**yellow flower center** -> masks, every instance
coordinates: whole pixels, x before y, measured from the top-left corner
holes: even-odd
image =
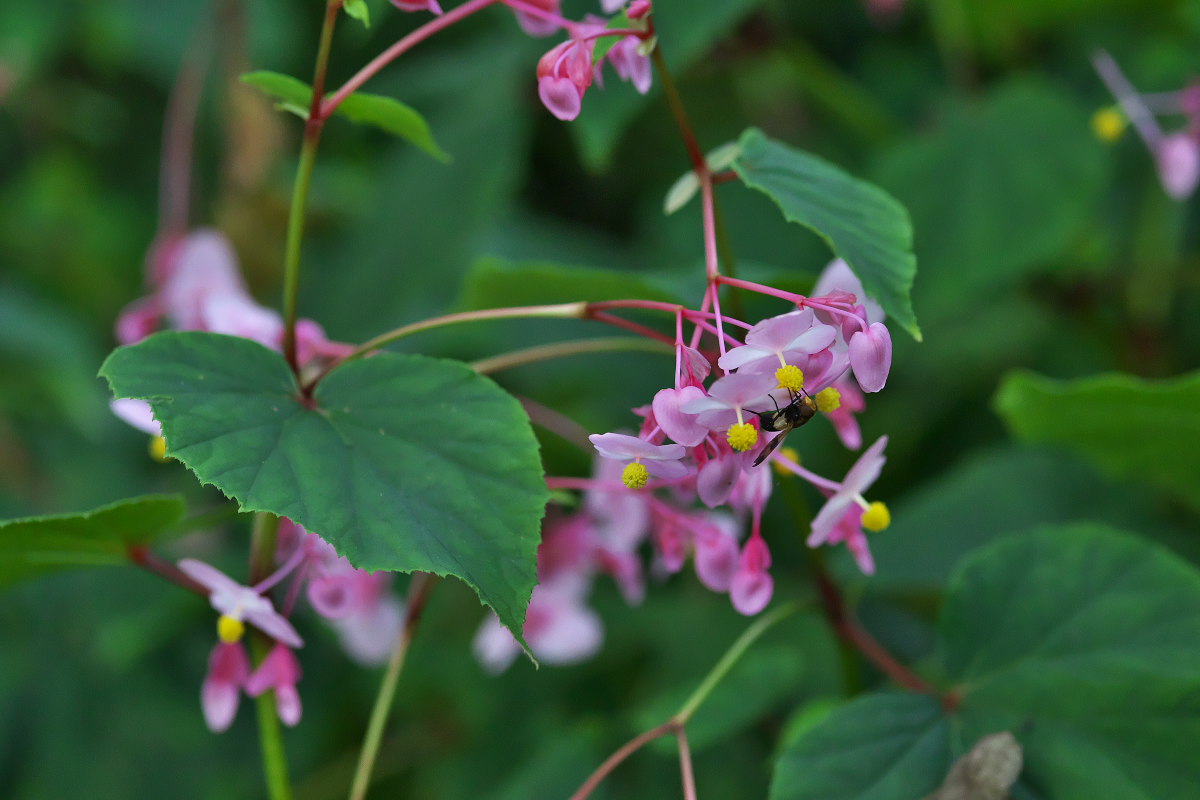
[[[1102,142],[1114,142],[1121,137],[1127,124],[1127,120],[1118,108],[1109,106],[1098,110],[1092,115],[1091,124],[1093,132]]]
[[[863,514],[861,522],[863,527],[867,530],[874,532],[882,531],[890,525],[890,513],[886,505],[881,502],[877,501],[869,504]]]
[[[814,398],[819,411],[826,413],[836,410],[840,407],[840,392],[835,388],[829,387],[817,393]]]
[[[228,644],[232,644],[240,641],[244,633],[245,629],[244,623],[240,620],[234,617],[224,614],[219,617],[217,624],[217,630],[219,638],[224,642]]]
[[[756,444],[758,440],[758,431],[754,426],[748,423],[740,422],[730,426],[727,433],[727,439],[730,446],[735,450],[740,452],[748,450]]]
[[[646,467],[639,462],[632,462],[623,469],[621,480],[626,487],[635,490],[643,488],[647,484],[649,477],[649,473]]]
[[[170,460],[166,455],[166,444],[165,439],[161,436],[151,437],[148,447],[149,454],[155,460],[159,462],[166,462]]]
[[[804,376],[802,370],[795,366],[786,364],[775,370],[775,376],[779,383],[780,388],[788,389],[794,392],[798,392],[803,388],[804,382]]]

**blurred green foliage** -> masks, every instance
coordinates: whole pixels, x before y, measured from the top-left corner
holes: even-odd
[[[895,525],[874,537],[880,571],[867,581],[832,559],[861,601],[863,623],[905,660],[926,665],[935,648],[934,619],[946,582],[969,552],[1047,523],[1096,520],[1163,544],[1191,562],[1200,557],[1194,509],[1138,474],[1111,470],[1118,451],[1090,461],[1103,433],[1070,450],[1012,442],[989,403],[1009,370],[1020,367],[1065,380],[1113,370],[1155,380],[1196,368],[1200,351],[1200,253],[1196,206],[1164,198],[1145,148],[1132,137],[1103,147],[1088,137],[1090,111],[1111,102],[1087,61],[1094,47],[1110,49],[1140,89],[1170,91],[1192,80],[1200,47],[1200,11],[1186,0],[1026,0],[1003,3],[915,0],[892,22],[872,21],[860,2],[660,2],[659,31],[703,149],[719,146],[752,125],[880,184],[910,209],[919,268],[912,299],[925,342],[896,335],[892,379],[862,418],[866,442],[889,433],[889,462],[872,495],[891,504]],[[278,301],[283,233],[300,123],[235,81],[251,68],[308,76],[321,10],[277,0],[155,3],[56,2],[0,5],[0,517],[78,511],[147,492],[183,493],[196,514],[221,503],[179,465],[151,462],[144,438],[107,414],[105,385],[95,378],[120,308],[143,293],[143,259],[156,227],[161,132],[170,90],[184,61],[207,65],[198,121],[190,223],[218,225],[233,238],[253,289],[268,304]],[[425,44],[366,86],[421,110],[451,165],[365,126],[330,126],[316,164],[300,308],[349,342],[452,308],[478,259],[575,264],[622,271],[693,303],[700,298],[702,255],[697,203],[663,218],[662,196],[688,164],[659,91],[644,100],[620,83],[588,94],[580,121],[560,124],[536,102],[535,59],[554,42],[527,40],[506,12],[492,9]],[[0,797],[217,797],[262,796],[253,721],[246,707],[231,732],[215,737],[204,728],[197,696],[213,631],[203,603],[129,567],[59,574],[6,591],[0,610]],[[610,750],[643,727],[663,696],[695,682],[747,624],[727,603],[684,574],[650,589],[645,605],[629,610],[607,584],[596,599],[608,633],[601,656],[579,667],[535,670],[523,661],[498,678],[486,677],[469,654],[481,609],[465,586],[439,587],[410,658],[378,769],[379,797],[565,797]],[[794,682],[750,693],[736,732],[696,754],[697,780],[705,797],[765,797],[780,733],[801,740],[833,698],[885,685],[873,671],[843,652],[815,613],[782,623],[746,656],[746,680]],[[303,724],[285,735],[299,798],[343,796],[379,676],[348,664],[329,631],[304,620]],[[671,370],[661,354],[603,354],[507,370],[502,385],[598,431],[625,426]],[[741,276],[802,291],[829,258],[817,236],[783,222],[766,197],[729,185],[718,194]],[[558,321],[499,323],[405,339],[401,348],[471,360],[558,338],[611,333],[600,326]],[[765,522],[780,597],[810,597],[802,539],[789,512],[821,498],[781,487]],[[342,81],[416,22],[375,1],[370,29],[344,21],[335,39],[332,80]],[[648,750],[621,767],[596,797],[661,797],[679,793],[675,757]],[[853,462],[827,428],[814,424],[791,438],[811,468],[837,477]],[[242,521],[167,544],[164,556],[244,553],[248,527]],[[550,472],[582,475],[591,458],[544,436]],[[1154,409],[1107,398],[1113,428],[1137,430]],[[870,702],[913,704],[884,695],[847,706],[878,722]],[[748,315],[779,313],[779,305],[744,297]],[[1196,450],[1195,431],[1180,431],[1176,446]],[[474,280],[494,280],[496,261]]]

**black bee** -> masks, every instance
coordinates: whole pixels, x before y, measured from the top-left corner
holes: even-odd
[[[780,432],[756,458],[753,466],[759,466],[780,445],[790,431],[805,424],[817,414],[817,406],[812,397],[803,390],[792,392],[792,399],[786,406],[770,411],[758,413],[761,430],[766,431],[775,431]]]

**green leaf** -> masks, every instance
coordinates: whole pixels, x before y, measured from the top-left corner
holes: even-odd
[[[333,371],[317,386],[310,405],[301,401],[292,374],[280,355],[246,339],[207,333],[167,331],[113,352],[100,369],[117,396],[146,398],[162,425],[168,453],[248,509],[286,516],[326,539],[356,566],[367,570],[422,571],[459,577],[471,586],[518,638],[533,585],[540,519],[547,496],[536,441],[519,403],[486,378],[455,361],[388,353],[353,361]]]
[[[999,730],[1012,730],[1024,747],[1027,779],[1051,797],[1165,798],[1190,796],[1200,781],[1200,765],[1194,750],[1200,729],[1200,572],[1168,551],[1098,524],[1044,529],[993,543],[965,561],[950,584],[941,621],[942,653],[948,675],[958,683],[962,698],[958,716],[966,742]]]
[[[1200,440],[1200,371],[1172,379],[1153,381],[1122,374],[1108,374],[1070,381],[1058,381],[1027,372],[1012,372],[1005,379],[995,397],[995,407],[1015,434],[1022,440],[1066,445],[1089,460],[1109,475],[1147,483],[1175,493],[1200,509],[1200,449],[1184,444]]]
[[[182,517],[185,507],[183,499],[175,495],[148,495],[118,501],[87,512],[0,521],[0,587],[45,573],[73,567],[128,564],[127,547],[147,544]]]
[[[362,22],[365,29],[370,27],[369,9],[365,0],[344,0],[343,4],[343,8],[347,15]]]
[[[397,100],[386,96],[355,92],[343,100],[334,111],[334,116],[341,116],[354,122],[373,126],[408,141],[440,161],[447,162],[451,160],[449,155],[438,146],[428,124],[420,113]],[[309,85],[293,77],[269,71],[256,71],[240,76],[243,82],[280,99],[280,107],[307,119],[312,100],[312,91]]]
[[[475,261],[466,277],[460,306],[467,310],[511,306],[625,299],[645,299],[676,303],[679,299],[652,284],[637,273],[566,265],[549,262],[515,262],[489,257]]]
[[[913,800],[938,787],[950,765],[950,726],[936,698],[912,694],[889,693],[863,696],[837,710],[801,736],[784,751],[776,763],[769,800]]]
[[[880,303],[886,313],[919,341],[921,337],[911,305],[910,293],[917,265],[912,250],[912,228],[905,208],[880,188],[855,178],[821,158],[768,139],[758,129],[747,129],[738,140],[742,151],[732,166],[745,184],[764,193],[778,205],[787,220],[801,224],[821,236],[839,258],[846,260],[862,283],[866,294]]]
[[[1169,551],[1101,524],[1049,527],[996,540],[962,561],[950,581],[941,616],[939,651],[944,673],[954,685],[955,706],[947,711],[936,698],[889,694],[866,696],[832,713],[824,722],[801,734],[780,756],[771,798],[866,797],[875,800],[906,800],[924,795],[941,783],[951,762],[985,735],[1009,730],[1023,747],[1026,770],[1015,794],[1030,796],[1029,785],[1048,798],[1117,797],[1139,800],[1190,796],[1200,777],[1194,747],[1200,728],[1200,572]]]

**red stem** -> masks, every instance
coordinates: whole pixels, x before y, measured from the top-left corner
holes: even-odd
[[[682,776],[684,800],[697,800],[696,790],[691,757],[685,730],[683,725],[679,725],[676,729],[676,736],[678,745],[680,765]]]
[[[598,767],[579,789],[571,796],[570,800],[585,800],[608,775],[627,758],[646,744],[673,731],[681,728],[678,722],[672,719],[635,737],[620,748]]]
[[[200,596],[205,598],[209,597],[209,591],[180,570],[173,564],[160,558],[143,545],[130,545],[125,549],[131,562],[145,570]]]
[[[388,64],[409,49],[428,38],[435,33],[488,6],[499,2],[499,0],[468,0],[470,1],[437,17],[408,34],[363,67],[334,93],[320,104],[319,116],[322,120],[327,119],[344,100]],[[322,97],[322,92],[314,88],[314,99]],[[319,115],[313,113],[309,119]]]

